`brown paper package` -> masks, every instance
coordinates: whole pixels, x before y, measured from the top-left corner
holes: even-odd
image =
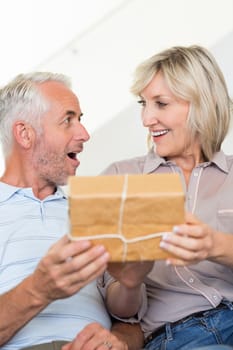
[[[163,232],[171,232],[174,225],[184,223],[184,195],[179,175],[177,174],[147,174],[145,175],[114,175],[92,176],[71,176],[68,181],[69,203],[70,227],[70,239],[91,239],[94,244],[103,244],[109,252],[111,256],[111,261],[117,262],[128,261],[134,261],[157,260],[164,259],[170,255],[161,249],[159,245]]]

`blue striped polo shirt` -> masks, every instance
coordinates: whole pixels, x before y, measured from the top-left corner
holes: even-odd
[[[68,222],[68,201],[62,189],[58,188],[55,194],[49,196],[43,200],[40,200],[34,196],[31,188],[19,188],[0,182],[0,295],[14,287],[33,272],[38,263],[52,245],[67,232]],[[91,322],[98,322],[107,328],[110,328],[111,322],[100,295],[96,287],[95,281],[83,288],[75,295],[65,299],[57,300],[53,302],[29,322],[20,330],[16,334],[10,341],[1,347],[2,350],[12,350],[60,339],[65,340],[72,340],[81,329]]]

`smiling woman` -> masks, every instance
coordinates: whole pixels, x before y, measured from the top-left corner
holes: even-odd
[[[113,270],[109,265],[109,271],[100,282],[110,313],[130,322],[140,319],[145,338],[145,348],[149,350],[168,348],[172,350],[185,350],[189,346],[193,348],[203,345],[222,344],[233,345],[233,258],[232,254],[233,236],[233,207],[232,194],[233,172],[233,156],[226,156],[220,148],[229,128],[232,104],[223,75],[213,55],[204,47],[194,46],[175,46],[154,55],[140,64],[135,73],[135,79],[132,86],[132,92],[140,99],[143,126],[147,128],[153,145],[147,155],[115,162],[106,169],[105,174],[125,174],[129,173],[156,174],[178,173],[186,195],[185,204],[186,214],[184,222],[175,224],[171,232],[164,233],[159,247],[172,255],[165,260],[157,261],[150,268],[141,262],[121,266]],[[164,215],[170,215],[165,205]],[[155,216],[151,215],[151,222],[155,221]]]

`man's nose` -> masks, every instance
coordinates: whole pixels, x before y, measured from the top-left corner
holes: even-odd
[[[87,142],[90,138],[90,136],[88,132],[84,126],[80,123],[79,124],[76,129],[76,132],[75,137],[80,140],[81,138],[83,142]]]

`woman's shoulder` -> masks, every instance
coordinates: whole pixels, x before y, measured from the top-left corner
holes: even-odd
[[[227,154],[221,150],[218,152],[216,152],[213,158],[212,162],[209,163],[217,165],[218,168],[224,171],[224,172],[229,174],[233,172],[233,156],[232,154],[230,155]]]
[[[137,157],[120,160],[112,163],[102,172],[102,175],[121,174],[125,174],[127,173],[132,174],[143,173],[144,165],[147,158],[147,155],[143,155],[141,156],[137,156]]]
[[[224,154],[225,158],[225,161],[227,172],[232,173],[233,173],[233,155],[228,155]]]
[[[229,166],[230,167],[232,168],[233,164],[233,155],[226,155],[226,159],[227,163]]]

